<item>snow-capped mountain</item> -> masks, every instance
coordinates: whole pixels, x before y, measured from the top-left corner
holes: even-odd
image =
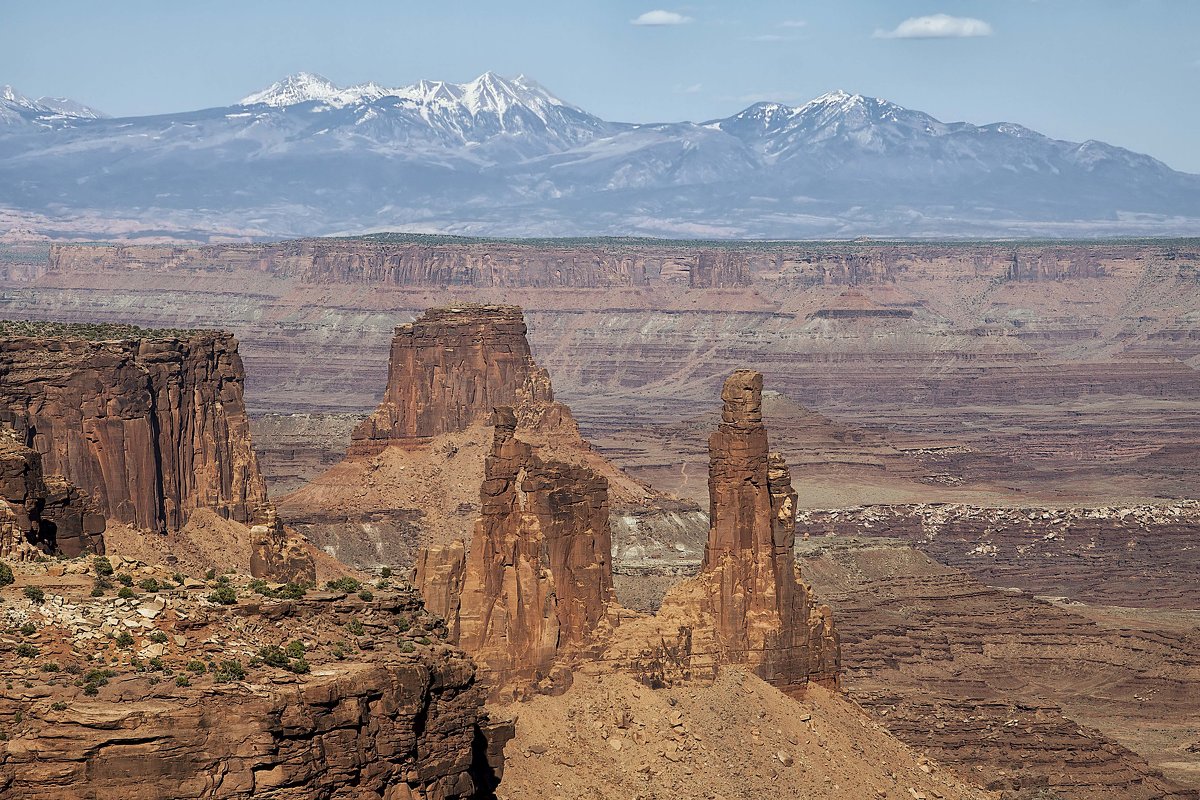
[[[108,117],[103,113],[68,98],[48,97],[40,97],[35,100],[25,95],[10,85],[2,85],[0,89],[0,125],[11,125],[37,123],[50,124],[57,120],[70,119],[99,119]]]
[[[297,73],[224,108],[140,118],[107,119],[67,101],[31,100],[10,89],[0,95],[0,122],[10,115],[20,123],[0,127],[0,212],[54,220],[88,218],[91,232],[106,225],[182,232],[276,236],[393,229],[505,235],[654,235],[802,237],[816,236],[1077,235],[1200,232],[1200,177],[1176,172],[1155,159],[1096,141],[1077,143],[1055,140],[1013,123],[949,123],[880,99],[838,91],[797,106],[762,102],[724,119],[649,125],[607,122],[555,96],[531,79],[486,73],[469,82],[423,81],[393,88],[372,82],[343,87],[313,73]]]

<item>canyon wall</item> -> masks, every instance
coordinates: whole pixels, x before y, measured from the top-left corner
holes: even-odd
[[[20,560],[47,555],[76,556],[104,552],[105,519],[88,496],[60,476],[43,474],[40,454],[18,442],[15,431],[0,428],[0,558]]]
[[[233,335],[218,331],[145,330],[126,326],[4,323],[0,330],[0,421],[13,429],[19,441],[39,453],[42,472],[58,476],[92,496],[102,516],[143,531],[162,533],[182,530],[196,509],[208,509],[229,520],[250,526],[256,554],[250,565],[258,575],[285,579],[311,577],[312,561],[283,530],[271,505],[251,442],[243,397],[243,367]]]
[[[881,284],[921,276],[962,274],[1018,281],[1039,281],[1104,276],[1130,265],[1118,263],[1136,259],[1146,244],[1054,245],[999,243],[760,243],[666,242],[651,240],[572,240],[523,243],[495,241],[449,240],[431,243],[386,237],[350,239],[307,239],[264,244],[237,244],[184,247],[124,245],[51,245],[48,264],[51,271],[140,270],[149,272],[188,269],[204,271],[242,269],[313,283],[352,283],[416,287],[453,286],[467,287],[612,288],[674,283],[694,288],[736,288],[762,281],[782,282],[793,286]],[[1153,246],[1178,258],[1197,259],[1200,249],[1186,244]]]

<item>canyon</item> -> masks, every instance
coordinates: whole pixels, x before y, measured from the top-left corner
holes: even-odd
[[[641,716],[665,693],[685,705],[725,685],[773,708],[776,686],[821,712],[825,688],[842,689],[870,714],[869,729],[935,760],[926,776],[946,771],[1006,797],[1183,799],[1197,795],[1195,538],[1200,526],[1194,495],[1200,388],[1200,249],[1193,240],[1080,243],[696,243],[620,240],[514,242],[387,236],[249,245],[11,247],[0,261],[0,316],[232,329],[247,362],[244,409],[281,522],[314,542],[310,557],[323,579],[341,570],[413,567],[427,606],[445,621],[444,642],[473,656],[492,702],[522,697],[508,757],[529,765],[548,745],[536,719],[570,728],[577,758],[551,742],[552,764],[529,772],[561,781],[575,758],[621,782],[647,763],[686,796],[707,796],[677,764],[709,777],[703,741]],[[805,733],[780,723],[780,746],[813,765]],[[597,715],[606,736],[594,750],[577,721]],[[612,693],[640,692],[624,723]],[[513,798],[537,791],[527,778],[509,782]]]

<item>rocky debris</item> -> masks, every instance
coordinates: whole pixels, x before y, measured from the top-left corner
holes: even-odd
[[[17,585],[3,589],[0,677],[10,688],[0,700],[0,794],[48,800],[80,791],[134,798],[280,798],[334,796],[353,785],[357,797],[438,800],[487,796],[497,784],[512,723],[488,718],[472,661],[445,641],[445,625],[424,610],[417,594],[405,584],[365,586],[347,577],[320,591],[224,575],[199,580],[114,556],[106,560],[17,565]],[[114,599],[110,589],[89,597],[90,579],[126,583],[135,586]],[[42,589],[36,601],[24,592],[28,588]]]
[[[88,496],[59,475],[45,476],[42,471],[40,454],[20,443],[12,429],[0,429],[0,558],[27,559],[56,554],[72,557],[87,553],[104,553],[105,519]]]
[[[699,574],[668,591],[656,617],[631,624],[607,657],[624,663],[648,685],[666,685],[695,678],[712,678],[720,666],[743,664],[784,692],[800,693],[811,680],[836,689],[839,678],[839,642],[828,607],[815,604],[812,592],[796,575],[793,550],[796,496],[785,460],[769,452],[766,429],[762,422],[762,375],[750,370],[738,370],[726,380],[722,393],[722,421],[710,438],[710,532]]]
[[[234,337],[219,331],[147,330],[126,326],[5,323],[0,333],[0,422],[13,427],[22,441],[40,454],[44,472],[59,475],[93,497],[106,518],[155,533],[182,529],[195,509],[208,509],[236,522],[267,527],[257,537],[263,548],[253,564],[261,576],[315,577],[310,562],[276,522],[251,443],[242,392],[243,370]]]
[[[607,480],[585,468],[541,458],[528,443],[516,438],[517,417],[512,408],[500,407],[493,413],[494,437],[480,493],[482,511],[463,562],[464,547],[456,546],[427,553],[418,558],[417,585],[437,609],[453,614],[456,605],[452,597],[454,583],[461,586],[456,618],[449,625],[459,630],[459,644],[477,660],[494,696],[521,697],[537,691],[561,691],[570,685],[572,659],[600,642],[612,597],[611,542],[608,520]]]

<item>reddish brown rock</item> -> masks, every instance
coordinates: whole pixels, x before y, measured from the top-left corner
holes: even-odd
[[[520,309],[513,306],[470,306],[430,310],[411,324],[397,327],[389,358],[389,377],[384,397],[376,412],[357,426],[352,435],[351,453],[359,455],[378,451],[390,443],[410,444],[445,433],[460,431],[488,419],[494,408],[501,406],[544,406],[554,402],[548,377],[535,365],[526,337],[526,326]]]
[[[257,534],[264,548],[255,565],[260,576],[313,577],[311,560],[290,544],[275,517],[251,442],[242,389],[244,376],[235,338],[220,331],[155,331],[123,326],[104,326],[7,323],[0,332],[0,421],[14,428],[19,439],[39,453],[44,473],[60,475],[92,496],[105,517],[145,531],[179,531],[195,509],[209,509],[232,521],[266,528]]]
[[[447,599],[447,590],[461,570],[461,597],[450,629],[458,628],[460,645],[477,660],[493,696],[522,697],[537,691],[562,691],[569,686],[572,659],[599,645],[612,597],[611,536],[608,525],[607,481],[586,468],[540,458],[529,444],[515,437],[517,418],[511,407],[496,410],[493,447],[485,465],[485,478],[480,494],[482,510],[462,570],[454,554],[463,551],[440,549],[419,558],[418,585],[438,610],[453,615],[455,602]]]
[[[103,553],[105,520],[89,497],[60,476],[45,476],[42,471],[40,454],[16,441],[15,432],[5,430],[0,432],[0,558],[23,559],[46,554],[73,557],[88,553]]]
[[[836,689],[839,685],[840,644],[828,607],[816,604],[810,588],[797,578],[794,555],[796,498],[787,464],[781,456],[769,452],[766,430],[762,422],[762,375],[754,371],[738,370],[724,383],[722,421],[710,438],[710,530],[700,574],[669,590],[655,618],[637,621],[612,648],[611,657],[624,662],[646,682],[655,685],[699,678],[712,679],[721,665],[743,663],[768,682],[786,692],[798,693],[812,680]]]

